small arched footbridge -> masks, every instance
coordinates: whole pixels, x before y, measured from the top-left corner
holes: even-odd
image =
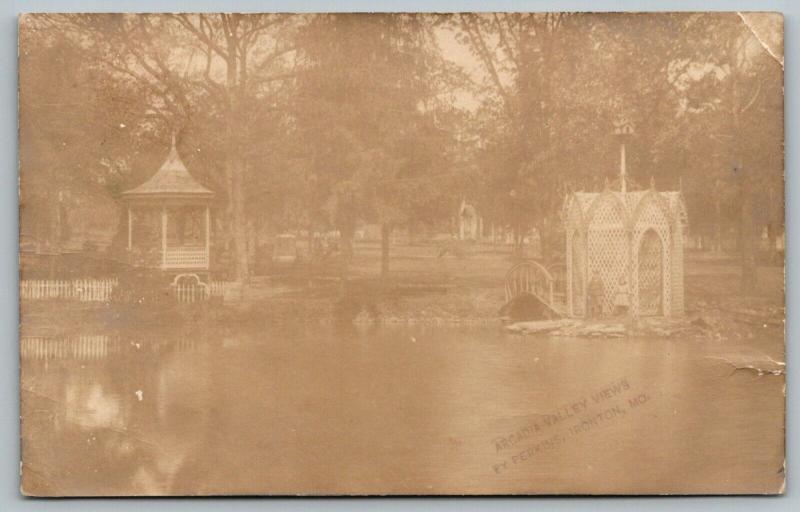
[[[533,260],[521,262],[515,265],[505,274],[505,297],[506,301],[504,308],[521,296],[532,296],[558,316],[565,316],[567,311],[563,266],[554,266],[549,270],[541,264]]]

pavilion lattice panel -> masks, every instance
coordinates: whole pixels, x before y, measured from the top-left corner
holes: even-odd
[[[593,275],[598,275],[602,282],[604,291],[602,302],[603,313],[610,313],[613,309],[613,299],[619,278],[626,274],[628,258],[628,244],[625,226],[626,214],[624,207],[611,194],[598,197],[599,204],[592,205],[595,209],[587,227],[588,282],[590,283]]]

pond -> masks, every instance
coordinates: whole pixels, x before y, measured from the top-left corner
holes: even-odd
[[[342,330],[328,326],[286,325],[267,329],[233,327],[207,332],[92,333],[63,337],[23,337],[21,344],[21,387],[26,491],[73,495],[158,494],[297,494],[490,493],[761,492],[775,489],[783,477],[783,376],[737,369],[726,361],[730,353],[765,353],[755,348],[729,346],[721,342],[673,339],[553,339],[510,335],[498,327],[374,327]]]

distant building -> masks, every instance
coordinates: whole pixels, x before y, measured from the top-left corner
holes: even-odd
[[[478,213],[475,206],[466,202],[466,199],[463,199],[460,206],[458,218],[459,228],[459,240],[480,240],[483,236],[483,219]]]

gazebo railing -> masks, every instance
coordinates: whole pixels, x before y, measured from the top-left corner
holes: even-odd
[[[164,269],[208,269],[209,261],[208,253],[204,247],[172,247],[165,250],[162,265]]]

